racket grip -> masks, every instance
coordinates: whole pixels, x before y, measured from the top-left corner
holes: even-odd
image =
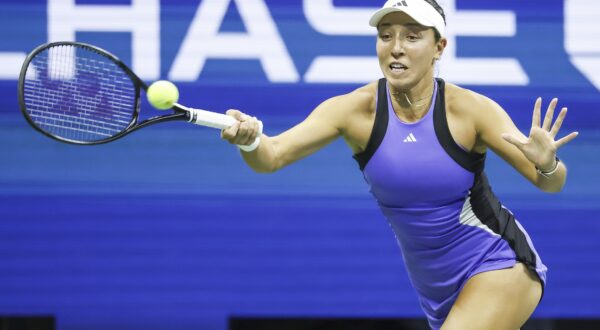
[[[235,124],[237,122],[233,117],[226,115],[209,111],[198,109],[189,108],[179,105],[182,109],[186,110],[189,114],[189,122],[195,124],[214,128],[219,129],[225,129]]]
[[[235,124],[237,120],[230,116],[223,114],[200,109],[189,108],[179,104],[175,104],[175,106],[188,112],[189,116],[189,122],[199,125],[220,129],[225,129]],[[260,135],[262,135],[263,127],[262,121],[259,121],[259,131],[258,135],[253,143],[249,145],[237,145],[241,150],[246,152],[250,152],[256,149],[260,143]]]

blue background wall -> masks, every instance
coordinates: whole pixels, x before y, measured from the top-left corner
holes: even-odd
[[[17,105],[16,80],[23,55],[49,39],[49,3],[31,0],[2,1],[0,7],[0,141],[0,315],[55,314],[59,329],[165,329],[225,329],[228,316],[422,317],[417,300],[408,281],[394,237],[369,194],[349,149],[340,140],[309,158],[271,175],[256,174],[246,168],[235,148],[220,141],[218,131],[176,123],[144,129],[115,143],[93,147],[80,147],[61,144],[35,133],[24,121]],[[562,134],[578,129],[581,136],[558,153],[571,170],[563,193],[552,195],[539,192],[493,154],[486,163],[493,188],[526,227],[550,271],[545,297],[535,315],[541,317],[600,318],[600,258],[599,174],[600,106],[599,66],[575,66],[575,57],[593,62],[600,54],[593,44],[599,39],[598,12],[582,6],[592,1],[504,1],[500,5],[471,0],[446,1],[446,10],[482,10],[512,12],[515,18],[515,35],[498,37],[456,35],[456,58],[514,58],[528,77],[524,84],[467,83],[463,85],[493,98],[504,107],[521,129],[527,132],[535,97],[558,97],[570,110]],[[181,103],[221,111],[237,107],[264,120],[266,134],[277,134],[301,120],[323,99],[358,88],[357,83],[310,83],[305,75],[316,55],[373,56],[375,38],[365,35],[327,36],[311,26],[299,0],[269,0],[265,3],[300,78],[292,82],[271,82],[257,59],[210,58],[197,79],[176,82],[180,88]],[[158,78],[167,78],[201,1],[161,1],[160,6],[160,68]],[[100,45],[132,64],[132,34],[125,32],[77,31],[75,39]],[[223,1],[230,4],[219,32],[246,32],[236,1]],[[570,34],[568,4],[591,13],[584,33]],[[332,1],[339,8],[377,6],[378,1]],[[131,5],[130,1],[80,1],[76,5]],[[574,39],[589,39],[591,49],[570,46]],[[447,67],[439,67],[442,78]]]

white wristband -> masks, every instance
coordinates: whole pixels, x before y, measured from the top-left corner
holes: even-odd
[[[255,150],[259,146],[260,142],[260,136],[258,136],[252,144],[248,145],[237,145],[239,149],[245,152],[250,152]]]

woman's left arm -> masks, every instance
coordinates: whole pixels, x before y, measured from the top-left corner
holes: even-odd
[[[562,108],[553,124],[554,113],[558,100],[554,99],[550,102],[542,123],[541,116],[542,99],[537,98],[534,108],[531,128],[528,137],[521,133],[506,112],[497,103],[487,99],[485,110],[480,112],[476,121],[478,136],[484,144],[508,162],[537,187],[546,192],[559,192],[565,184],[567,171],[566,166],[556,156],[557,150],[578,136],[578,132],[573,132],[562,138],[555,140],[567,113],[567,108]]]

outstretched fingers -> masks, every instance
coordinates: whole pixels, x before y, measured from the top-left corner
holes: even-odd
[[[556,106],[558,102],[558,98],[554,98],[550,103],[546,112],[544,119],[542,128],[547,131],[550,131],[554,114],[554,111]]]
[[[555,122],[550,131],[550,135],[554,138],[555,138],[559,131],[566,116],[568,109],[565,107],[563,107],[560,112]]]
[[[532,123],[532,129],[535,128],[537,128],[541,126],[540,122],[541,114],[541,107],[542,101],[541,97],[538,97],[535,103],[533,114]]]
[[[567,107],[563,107],[560,112],[557,118],[550,131],[550,134],[553,139],[556,137],[562,125],[568,111]],[[578,132],[573,132],[560,139],[555,141],[555,147],[558,149],[578,136]]]
[[[560,139],[555,142],[555,145],[557,149],[561,147],[567,143],[571,141],[577,137],[579,133],[577,132],[573,132],[568,135]]]

